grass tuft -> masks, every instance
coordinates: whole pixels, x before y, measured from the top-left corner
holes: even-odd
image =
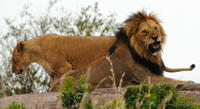
[[[126,108],[131,109],[170,109],[199,109],[199,107],[198,106],[193,104],[194,103],[194,99],[190,98],[181,98],[177,96],[179,95],[178,92],[173,85],[167,84],[159,84],[161,85],[155,84],[141,84],[143,85],[136,86],[132,86],[128,87],[124,95],[125,100],[126,104]]]

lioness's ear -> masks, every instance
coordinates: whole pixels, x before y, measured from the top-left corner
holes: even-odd
[[[17,45],[17,47],[16,47],[18,52],[22,52],[24,49],[24,43],[23,42],[19,42]]]

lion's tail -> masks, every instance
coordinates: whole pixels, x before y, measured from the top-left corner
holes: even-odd
[[[190,71],[194,69],[195,68],[195,64],[193,64],[188,68],[171,68],[165,67],[164,71],[169,72],[175,72],[186,71]]]

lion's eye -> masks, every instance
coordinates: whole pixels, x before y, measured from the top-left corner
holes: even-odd
[[[159,29],[157,28],[159,27],[154,27],[155,30]]]
[[[142,33],[144,33],[146,35],[149,33],[145,30],[143,30]]]

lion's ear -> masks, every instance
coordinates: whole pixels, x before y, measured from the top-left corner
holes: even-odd
[[[20,52],[24,51],[24,43],[23,42],[19,42],[17,45],[17,47],[16,47],[18,52]]]
[[[137,28],[138,28],[136,24],[128,22],[127,23],[125,27],[124,26],[125,31],[129,38],[134,34],[136,34],[137,30]]]

